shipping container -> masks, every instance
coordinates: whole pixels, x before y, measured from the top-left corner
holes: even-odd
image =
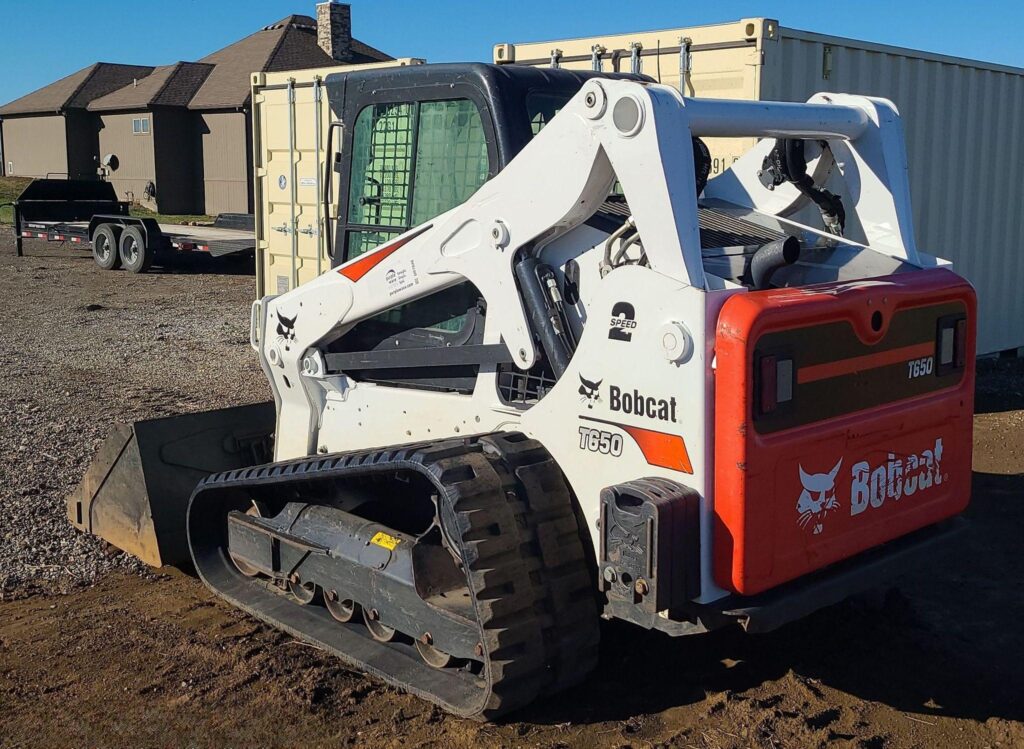
[[[721,24],[543,42],[496,44],[494,62],[643,73],[690,96],[750,100],[804,101],[819,91],[879,96],[892,100],[900,111],[906,133],[913,209],[918,245],[924,251],[947,259],[976,286],[979,300],[978,352],[989,353],[1024,347],[1024,261],[1021,257],[1024,231],[1024,151],[1019,124],[1024,116],[1024,69],[791,29],[772,19],[756,18]],[[708,139],[712,155],[712,175],[722,172],[753,144],[751,139]]]
[[[402,58],[386,62],[274,73],[255,73],[252,77],[255,230],[256,248],[257,298],[270,294],[280,294],[310,280],[331,267],[331,260],[327,253],[326,232],[333,229],[333,217],[326,214],[324,197],[327,155],[330,150],[328,138],[336,145],[340,140],[323,83],[328,74],[418,64],[424,61],[414,58]],[[331,170],[333,194],[337,196],[338,176]]]

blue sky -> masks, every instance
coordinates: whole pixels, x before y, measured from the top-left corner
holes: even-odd
[[[1024,67],[1024,48],[1018,38],[1024,23],[1024,2],[917,0],[818,2],[719,0],[633,0],[572,2],[548,0],[518,0],[463,2],[452,0],[352,0],[354,36],[395,56],[424,57],[431,61],[490,60],[492,44],[505,41],[531,41],[712,23],[756,16],[774,17],[786,26]],[[113,62],[156,65],[199,58],[291,13],[314,14],[315,0],[48,0],[0,0],[4,28],[0,40],[0,103],[4,103],[99,60]]]

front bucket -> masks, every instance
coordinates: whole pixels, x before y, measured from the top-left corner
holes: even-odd
[[[188,500],[198,483],[209,474],[268,462],[271,458],[270,439],[275,427],[275,405],[270,402],[142,421],[116,427],[102,445],[75,492],[67,500],[70,522],[81,530],[92,533],[154,567],[178,564],[189,560],[186,532],[186,512]]]

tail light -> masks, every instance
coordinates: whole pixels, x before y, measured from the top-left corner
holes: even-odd
[[[965,315],[951,315],[940,318],[937,325],[936,344],[936,374],[941,375],[961,369],[965,366],[967,354],[967,321]]]
[[[755,380],[758,384],[758,413],[762,415],[774,412],[779,406],[791,402],[793,395],[793,358],[785,358],[775,355],[763,355],[757,361]]]
[[[958,368],[964,367],[966,363],[967,333],[967,325],[966,318],[961,318],[956,322],[955,345],[955,361]]]

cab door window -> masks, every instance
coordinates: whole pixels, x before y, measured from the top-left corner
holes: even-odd
[[[489,171],[486,136],[479,111],[473,101],[459,99],[443,101],[375,104],[362,109],[356,119],[353,135],[351,180],[348,201],[347,261],[465,201],[486,181]]]

